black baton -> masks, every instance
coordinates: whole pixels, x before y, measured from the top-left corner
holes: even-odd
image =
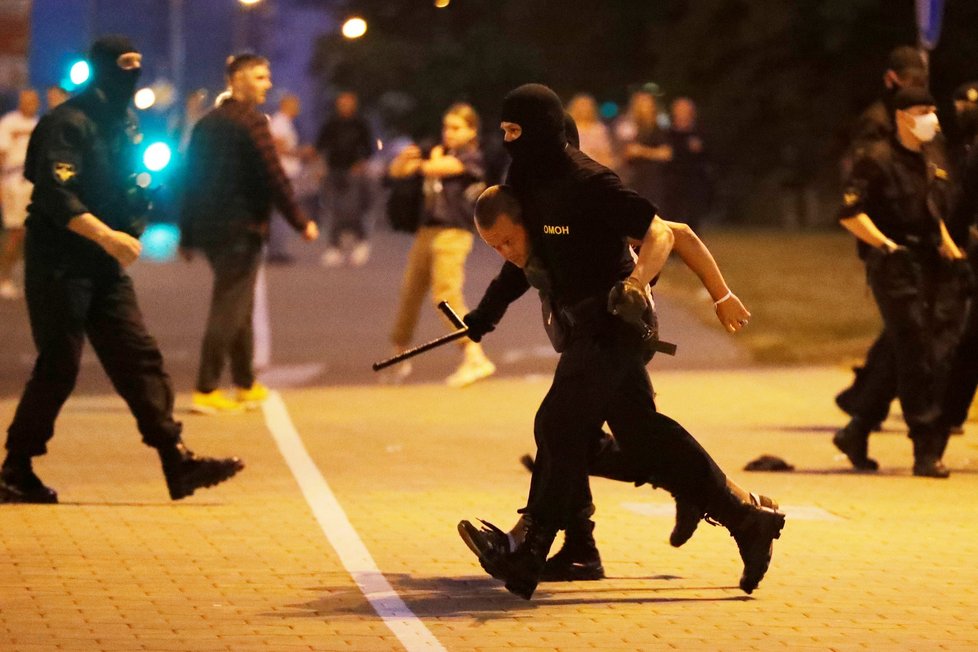
[[[442,301],[437,306],[457,330],[408,350],[392,357],[373,364],[372,367],[375,372],[425,352],[466,336],[468,328],[446,301]]]

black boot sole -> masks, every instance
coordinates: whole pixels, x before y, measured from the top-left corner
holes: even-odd
[[[773,541],[779,539],[785,523],[785,514],[767,509],[760,509],[750,517],[757,522],[752,526],[757,530],[753,535],[753,539],[747,556],[742,552],[742,557],[748,557],[744,561],[745,568],[739,583],[740,588],[749,595],[756,589],[768,570],[773,554]]]
[[[194,494],[197,489],[208,488],[224,482],[230,479],[245,468],[244,461],[235,459],[217,468],[212,467],[199,470],[183,476],[173,478],[166,476],[167,486],[171,500],[179,500]]]
[[[605,579],[605,573],[602,563],[599,561],[595,563],[576,563],[568,565],[563,564],[559,565],[552,565],[548,563],[545,567],[540,577],[540,582],[563,582],[586,581],[595,581]]]
[[[52,489],[50,492],[34,493],[21,491],[0,482],[0,504],[58,504],[58,499],[57,495]]]
[[[862,456],[852,441],[846,436],[845,429],[841,429],[833,437],[832,441],[835,447],[847,457],[854,469],[862,471],[877,471],[879,467],[877,461],[867,456]]]
[[[495,579],[500,580],[505,579],[501,569],[488,557],[495,552],[486,542],[484,534],[469,521],[463,520],[458,523],[457,530],[462,540],[477,558],[481,566],[485,572]]]

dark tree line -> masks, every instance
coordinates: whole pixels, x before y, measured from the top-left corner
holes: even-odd
[[[885,54],[895,45],[914,43],[916,34],[913,0],[555,0],[454,0],[448,9],[436,9],[430,0],[349,0],[345,10],[364,16],[370,26],[366,38],[348,42],[338,35],[324,36],[317,45],[316,68],[326,86],[352,88],[368,103],[415,135],[433,132],[445,107],[460,99],[475,104],[489,127],[498,122],[498,107],[504,92],[521,83],[536,80],[553,86],[565,99],[582,90],[623,104],[631,86],[655,80],[669,98],[687,94],[696,101],[724,183],[722,189],[732,221],[777,221],[774,197],[788,188],[815,188],[830,206],[837,181],[837,162],[851,118],[879,94]],[[961,81],[978,78],[978,4],[968,0],[947,0],[943,41],[931,57],[934,94],[945,99]]]

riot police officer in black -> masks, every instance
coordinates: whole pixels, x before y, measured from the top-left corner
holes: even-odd
[[[904,88],[894,96],[895,133],[890,139],[867,146],[855,163],[845,187],[844,201],[839,213],[839,222],[857,237],[860,256],[866,263],[868,281],[885,324],[883,335],[895,358],[897,392],[913,444],[915,476],[946,478],[950,473],[941,460],[948,439],[941,427],[941,402],[951,359],[961,334],[967,303],[967,271],[963,255],[950,236],[944,222],[952,203],[953,185],[947,165],[938,148],[928,147],[939,129],[932,96],[923,88]],[[876,464],[867,454],[871,419],[856,411],[851,422],[832,439],[858,469],[876,469]],[[881,366],[866,366],[865,374],[890,373]]]
[[[527,503],[522,510],[525,529],[515,549],[502,551],[483,547],[484,538],[465,539],[471,531],[460,525],[460,533],[490,573],[505,580],[507,589],[528,600],[536,588],[555,534],[590,513],[589,463],[596,436],[606,421],[624,454],[619,457],[632,476],[644,478],[671,492],[679,502],[697,506],[697,520],[705,514],[727,527],[738,544],[744,564],[741,589],[753,592],[769,566],[773,540],[779,537],[785,516],[772,509],[760,507],[744,492],[735,491],[710,456],[681,425],[656,411],[646,365],[658,337],[647,285],[661,269],[671,249],[673,234],[648,201],[622,186],[618,176],[566,144],[562,104],[552,90],[536,83],[515,88],[504,100],[501,118],[505,142],[513,160],[507,180],[512,189],[488,189],[476,206],[478,233],[507,260],[475,310],[464,317],[470,337],[477,340],[495,328],[510,304],[534,285],[561,327],[551,337],[561,354],[551,388],[536,415],[534,430],[537,452]],[[637,261],[631,257],[628,241],[642,243]]]
[[[88,88],[41,119],[30,140],[24,175],[35,184],[26,227],[25,262],[25,288],[30,322],[38,356],[10,426],[6,443],[7,455],[0,471],[0,502],[56,503],[57,493],[43,484],[32,469],[32,458],[46,453],[57,415],[74,388],[86,335],[114,386],[133,412],[144,443],[158,450],[171,499],[177,500],[230,478],[245,466],[238,458],[219,459],[195,456],[181,441],[181,424],[173,419],[174,393],[158,347],[146,330],[131,279],[123,269],[138,258],[141,248],[138,238],[148,204],[136,182],[134,167],[139,133],[129,106],[141,70],[141,54],[126,36],[111,36],[96,40],[89,51],[93,78]]]
[[[959,138],[956,157],[959,172],[960,200],[947,226],[955,241],[965,249],[974,275],[978,277],[978,82],[969,82],[959,86],[953,95]],[[972,296],[972,304],[965,331],[954,357],[943,403],[943,427],[961,432],[978,387],[978,284],[974,284]]]
[[[895,133],[893,100],[900,89],[912,87],[926,88],[928,81],[926,65],[917,48],[905,45],[894,48],[888,55],[886,68],[883,74],[884,93],[860,114],[851,135],[851,143],[845,160],[847,169],[851,171],[852,164],[867,148],[881,142],[888,143]],[[836,396],[836,404],[850,416],[856,415],[870,423],[872,428],[878,429],[888,415],[891,404],[897,393],[895,353],[890,346],[890,339],[884,331],[869,349],[863,366],[854,368],[855,377],[851,385]],[[857,467],[863,470],[875,470],[878,466],[872,459],[858,460]]]

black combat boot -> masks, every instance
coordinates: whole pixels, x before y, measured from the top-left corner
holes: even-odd
[[[605,575],[599,552],[593,536],[595,524],[590,517],[594,512],[594,508],[591,504],[577,516],[566,528],[564,542],[560,550],[547,560],[540,578],[541,581],[590,581],[603,579]]]
[[[477,557],[483,569],[492,577],[500,580],[505,579],[500,565],[502,557],[512,551],[511,542],[508,534],[489,522],[479,519],[482,526],[477,527],[467,520],[460,521],[457,527],[460,536],[467,546]]]
[[[671,533],[669,540],[671,545],[675,547],[680,547],[690,539],[698,526],[699,522],[705,515],[705,510],[695,503],[691,501],[676,497],[676,518],[674,528]]]
[[[728,489],[722,491],[711,503],[707,510],[707,517],[726,527],[736,542],[745,568],[739,582],[740,588],[749,594],[755,590],[767,571],[773,554],[773,541],[779,538],[785,522],[785,516],[774,507],[767,507],[762,504],[760,497],[750,493],[750,502],[744,502]],[[772,504],[777,505],[773,500],[768,499]]]
[[[949,477],[951,471],[943,464],[942,457],[947,441],[947,436],[936,436],[929,434],[921,434],[911,433],[914,457],[913,475],[918,476],[944,479]]]
[[[542,524],[530,516],[524,514],[523,518],[527,526],[525,538],[513,552],[503,555],[499,563],[504,577],[506,590],[527,600],[531,598],[540,580],[549,551],[557,532],[557,527]]]
[[[868,441],[870,430],[858,417],[853,417],[845,427],[836,432],[833,438],[833,444],[846,455],[853,467],[858,470],[867,471],[876,471],[879,467],[876,460],[868,457]]]
[[[58,499],[56,491],[45,485],[33,471],[30,456],[22,457],[8,454],[0,470],[0,503],[29,503],[50,504],[57,503]]]
[[[171,499],[178,500],[193,494],[196,489],[210,487],[228,480],[245,467],[243,461],[236,457],[224,458],[198,457],[184,445],[181,440],[171,445],[157,448]]]

